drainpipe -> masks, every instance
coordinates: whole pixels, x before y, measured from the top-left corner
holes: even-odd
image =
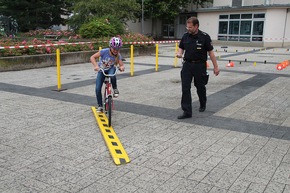
[[[289,8],[287,8],[285,21],[284,28],[283,38],[282,45],[282,49],[284,46],[285,39],[286,27],[288,16],[288,12],[289,14],[290,10]]]
[[[264,5],[269,5],[270,4],[269,0],[264,0]]]
[[[142,13],[141,24],[141,32],[144,36],[144,0],[142,0],[142,6],[141,4],[142,7],[142,11],[141,9]]]

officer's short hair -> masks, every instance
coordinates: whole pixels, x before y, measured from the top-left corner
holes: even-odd
[[[199,27],[199,19],[198,21],[197,17],[192,17],[194,16],[191,17],[187,19],[187,23],[192,23],[194,25],[198,25]]]

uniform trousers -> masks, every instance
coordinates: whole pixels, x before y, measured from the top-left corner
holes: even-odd
[[[181,107],[184,112],[184,114],[191,115],[192,115],[192,106],[191,85],[193,79],[194,81],[194,85],[196,88],[197,94],[199,98],[200,106],[201,107],[206,107],[206,99],[207,101],[206,93],[206,89],[205,85],[207,84],[206,75],[207,77],[206,67],[206,63],[201,61],[199,62],[194,62],[184,61],[183,64],[181,72],[182,91],[181,106]]]

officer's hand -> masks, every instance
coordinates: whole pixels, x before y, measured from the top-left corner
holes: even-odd
[[[182,58],[182,54],[177,53],[176,56],[178,58]]]
[[[218,76],[220,71],[218,67],[215,67],[213,70],[215,75]]]

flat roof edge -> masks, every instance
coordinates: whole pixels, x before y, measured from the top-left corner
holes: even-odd
[[[269,9],[288,9],[290,8],[290,4],[284,4],[282,5],[265,5],[247,6],[237,6],[233,7],[227,6],[216,7],[206,8],[200,8],[196,10],[192,10],[191,12],[203,13],[204,12],[217,12],[232,11],[236,11],[253,10],[262,10]]]

